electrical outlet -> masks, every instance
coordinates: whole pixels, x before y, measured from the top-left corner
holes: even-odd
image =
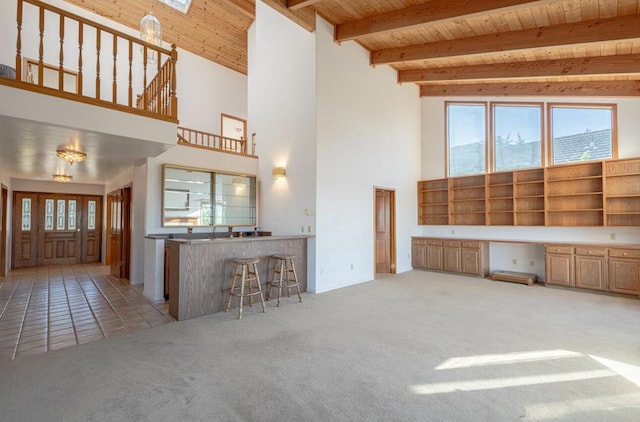
[[[611,232],[610,235],[610,240],[615,240],[616,238],[616,234],[615,232]]]
[[[453,229],[451,229],[451,233],[452,235],[455,234],[455,230]]]
[[[311,225],[308,225],[308,232],[311,232]]]
[[[534,260],[530,260],[529,265],[531,266],[529,267],[533,267],[535,266],[535,262]]]
[[[515,265],[517,265],[517,259],[513,258],[512,260],[512,264]]]
[[[354,263],[350,264],[350,269],[353,270],[354,268],[354,264],[352,264]]]
[[[304,233],[304,226],[301,226],[301,232]]]

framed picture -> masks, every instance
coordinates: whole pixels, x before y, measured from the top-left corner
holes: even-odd
[[[184,211],[189,210],[189,190],[183,189],[174,189],[167,188],[165,191],[165,210],[177,210]]]

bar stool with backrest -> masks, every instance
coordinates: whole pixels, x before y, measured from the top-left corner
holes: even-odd
[[[260,260],[257,258],[244,258],[242,259],[235,259],[232,261],[234,266],[233,271],[233,278],[226,309],[226,312],[229,312],[233,296],[237,296],[239,300],[238,319],[242,319],[243,311],[243,303],[245,298],[248,297],[250,306],[253,304],[253,296],[258,295],[260,296],[263,312],[266,312],[265,302],[259,276],[257,265]]]
[[[295,269],[294,260],[296,257],[295,255],[277,254],[272,256],[274,263],[274,267],[271,281],[268,285],[267,292],[267,300],[269,300],[271,291],[274,287],[278,290],[277,301],[277,306],[279,306],[282,294],[282,290],[285,289],[288,297],[290,289],[295,288],[300,302],[302,302],[300,291],[300,286]]]

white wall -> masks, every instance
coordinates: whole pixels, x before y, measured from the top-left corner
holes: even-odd
[[[316,128],[315,36],[297,25],[259,0],[256,4],[256,18],[249,35],[249,134],[256,132],[256,153],[260,158],[260,206],[259,226],[276,234],[298,234],[315,232]],[[286,166],[287,178],[275,180],[270,174],[274,166]],[[310,215],[305,215],[305,209],[309,209]]]
[[[385,66],[375,68],[369,67],[369,53],[356,43],[348,42],[337,45],[333,38],[333,28],[322,19],[317,19],[318,167],[317,198],[317,270],[316,291],[320,292],[373,279],[374,275],[374,186],[396,189],[396,224],[397,272],[410,270],[410,237],[418,232],[416,212],[416,181],[420,178],[421,126],[419,93],[415,85],[398,86],[396,72]]]
[[[475,238],[505,240],[519,240],[535,242],[558,241],[593,242],[607,244],[640,244],[640,228],[612,227],[532,227],[460,226],[421,226],[422,234],[426,236],[438,236],[460,238]],[[478,101],[479,98],[423,97],[422,102],[422,119],[423,123],[422,140],[423,145],[422,158],[422,180],[445,177],[445,118],[444,105],[445,101]],[[640,131],[640,121],[637,117],[637,111],[640,107],[640,99],[632,98],[613,99],[609,98],[597,98],[593,99],[558,97],[549,98],[509,97],[509,101],[532,101],[586,103],[616,103],[618,116],[618,150],[619,158],[640,157],[640,144],[637,140],[637,135]],[[515,271],[535,272],[542,277],[544,273],[540,246],[532,245],[491,244],[491,271],[499,269]],[[504,97],[481,98],[482,101],[505,101]],[[530,265],[530,260],[534,260],[534,266]]]
[[[243,119],[247,119],[247,76],[212,62],[183,50],[179,49],[177,68],[177,76],[178,110],[180,126],[216,134],[221,134],[221,113],[227,114]]]

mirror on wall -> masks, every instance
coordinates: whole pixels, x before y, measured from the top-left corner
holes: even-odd
[[[163,227],[233,226],[255,226],[257,221],[256,194],[256,176],[220,172],[209,170],[195,169],[165,164],[163,168],[163,192],[162,211]]]

